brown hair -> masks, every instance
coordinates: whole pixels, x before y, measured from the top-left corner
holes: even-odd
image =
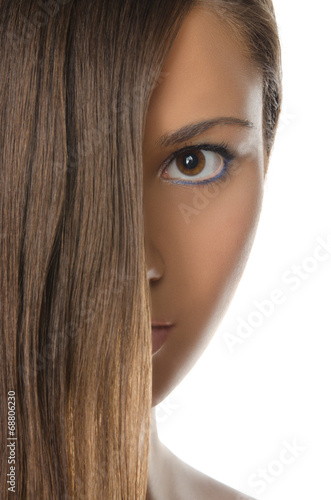
[[[123,0],[117,2],[102,0],[55,0],[42,9],[32,0],[13,2],[0,0],[0,117],[1,121],[0,150],[0,317],[1,401],[5,402],[9,391],[15,391],[15,453],[16,497],[22,499],[105,498],[142,500],[146,495],[151,397],[151,358],[149,292],[146,274],[143,233],[142,147],[145,117],[151,93],[160,80],[162,65],[181,23],[194,3],[190,0]],[[251,50],[265,74],[265,130],[269,152],[278,118],[280,94],[277,35],[271,2],[256,0],[248,2],[216,2],[246,35]],[[0,404],[0,471],[3,491],[8,491],[7,430],[8,406]],[[250,16],[240,14],[243,6],[247,7]]]
[[[16,2],[0,1],[1,37],[0,93],[1,97],[1,199],[0,203],[1,231],[0,311],[1,401],[6,401],[8,391],[15,391],[16,413],[16,498],[27,499],[101,498],[142,499],[146,494],[151,398],[151,357],[148,288],[144,258],[141,163],[144,119],[147,103],[169,44],[190,3],[169,0],[165,2],[85,0],[57,2],[57,11],[46,15],[33,0]],[[1,490],[7,492],[9,467],[6,454],[7,407],[1,403]]]

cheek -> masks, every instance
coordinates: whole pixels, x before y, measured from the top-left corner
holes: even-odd
[[[201,188],[185,189],[177,190],[166,211],[165,232],[172,243],[173,250],[169,250],[168,255],[172,260],[169,264],[169,269],[173,270],[178,278],[178,293],[182,292],[183,285],[186,292],[177,298],[183,302],[190,302],[191,307],[200,305],[199,309],[209,313],[213,307],[221,301],[225,304],[232,295],[245,265],[254,236],[261,206],[262,196],[262,180],[258,169],[253,166],[246,168],[246,172],[229,179],[226,184],[220,184],[206,185]]]
[[[177,323],[177,327],[160,352],[156,354],[153,360],[153,405],[160,401],[178,384],[199,358],[209,342],[225,312],[235,291],[248,257],[255,233],[261,206],[263,190],[262,170],[253,165],[235,177],[229,179],[226,185],[209,185],[209,198],[207,188],[182,188],[172,185],[163,185],[158,194],[158,202],[154,209],[158,223],[154,226],[155,243],[162,252],[165,272],[162,283],[153,297],[157,307],[176,312],[174,318]],[[191,216],[186,218],[191,208]]]

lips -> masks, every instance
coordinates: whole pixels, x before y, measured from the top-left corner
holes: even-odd
[[[154,354],[161,349],[161,348],[164,344],[168,336],[170,331],[174,325],[173,323],[160,321],[153,321],[152,324],[152,354]]]

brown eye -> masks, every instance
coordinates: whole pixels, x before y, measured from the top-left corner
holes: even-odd
[[[192,150],[188,152],[186,151],[180,154],[176,158],[176,165],[179,170],[184,174],[189,176],[193,176],[199,174],[204,169],[206,161],[204,156],[201,150],[195,149],[197,150]]]
[[[202,147],[191,147],[174,154],[172,158],[167,164],[162,173],[162,178],[178,184],[195,184],[203,182],[211,181],[224,175],[228,164],[235,156],[228,152],[224,146],[203,145],[210,149],[205,149]]]

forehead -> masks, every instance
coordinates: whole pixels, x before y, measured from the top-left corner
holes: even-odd
[[[262,77],[253,63],[245,56],[239,41],[223,24],[215,14],[211,11],[195,7],[185,19],[168,54],[163,68],[161,81],[153,92],[149,105],[146,122],[146,132],[148,136],[162,135],[165,130],[172,130],[196,121],[221,116],[232,116],[252,121],[259,129],[262,125]]]

